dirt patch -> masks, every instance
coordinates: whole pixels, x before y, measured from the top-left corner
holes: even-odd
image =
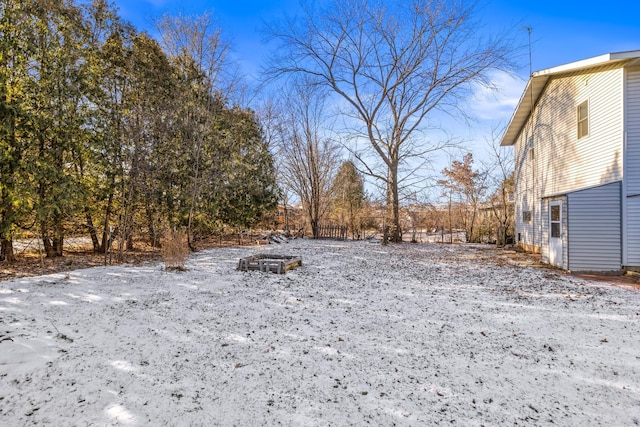
[[[516,264],[522,266],[530,266],[537,267],[554,271],[561,275],[567,274],[574,277],[594,282],[607,283],[616,286],[626,287],[640,290],[640,276],[636,275],[609,274],[605,273],[568,273],[564,270],[541,262],[541,255],[517,250],[497,249],[491,253],[493,258],[498,265],[511,264]]]
[[[122,260],[118,261],[113,256],[111,260],[103,254],[97,254],[90,250],[69,252],[65,251],[63,257],[50,258],[42,257],[36,254],[26,253],[19,257],[15,263],[0,262],[0,280],[8,280],[23,277],[29,277],[107,265],[130,264],[138,264],[146,262],[155,261],[160,259],[159,249],[151,250],[151,248],[146,248],[138,251],[124,253]]]
[[[19,248],[16,262],[10,263],[4,261],[0,262],[0,281],[24,277],[30,277],[108,265],[131,264],[135,265],[152,262],[157,262],[161,260],[160,248],[155,248],[143,241],[136,241],[135,250],[123,252],[122,257],[114,252],[112,256],[94,253],[89,239],[75,239],[61,257],[51,258],[41,257],[36,250],[32,240],[27,241],[28,245],[21,242],[16,242],[15,247]],[[197,250],[201,250],[218,247],[243,246],[254,244],[258,236],[253,234],[249,235],[245,234],[240,237],[236,234],[222,237],[211,238],[200,240],[196,243]]]
[[[640,290],[640,283],[638,283],[638,278],[632,276],[622,275],[601,274],[593,273],[571,273],[571,276],[591,281],[600,282],[605,282],[617,286],[628,287]]]

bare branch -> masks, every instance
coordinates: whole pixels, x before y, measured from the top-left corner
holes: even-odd
[[[387,167],[386,173],[377,173],[365,157],[356,156],[367,174],[383,181],[388,190],[387,201],[395,229],[394,241],[399,239],[399,183],[406,179],[397,175],[415,157],[427,158],[447,146],[426,138],[418,143],[413,136],[428,127],[431,115],[436,111],[464,110],[459,104],[470,92],[472,84],[487,84],[491,70],[511,68],[511,47],[504,38],[488,39],[479,36],[477,23],[473,20],[474,8],[462,1],[426,0],[379,2],[364,0],[334,0],[323,8],[315,9],[307,5],[300,20],[288,19],[279,26],[272,26],[266,30],[280,45],[267,72],[272,77],[300,74],[329,89],[342,99],[342,113],[353,136],[361,136],[367,140],[376,158]],[[417,167],[424,167],[429,161],[417,162]],[[404,171],[411,177],[415,170]]]

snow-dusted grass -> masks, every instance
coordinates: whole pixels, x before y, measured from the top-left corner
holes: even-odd
[[[510,264],[490,247],[424,244],[382,245],[363,242],[320,242],[299,240],[266,247],[213,249],[190,256],[186,272],[165,272],[161,265],[95,268],[62,274],[0,282],[0,339],[10,337],[0,343],[0,425],[364,425],[585,425],[629,426],[640,424],[640,293],[636,290],[584,281],[548,270]],[[266,251],[278,254],[303,256],[303,266],[284,275],[235,271],[238,258]]]

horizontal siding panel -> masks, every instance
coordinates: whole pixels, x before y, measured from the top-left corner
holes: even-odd
[[[626,238],[627,236],[626,242],[627,266],[632,266],[636,267],[640,266],[640,197],[627,198],[626,208],[627,210]]]
[[[640,66],[635,74],[626,72],[622,64],[611,64],[606,66],[551,77],[514,144],[514,154],[516,165],[516,232],[520,233],[521,243],[540,247],[544,259],[548,254],[548,213],[545,207],[549,200],[562,195],[572,195],[571,203],[567,203],[569,224],[567,228],[570,244],[591,247],[582,251],[569,248],[568,253],[577,255],[570,260],[574,265],[592,269],[595,261],[604,259],[602,270],[619,269],[621,263],[620,182],[623,178],[623,164],[632,161],[623,152],[625,132],[634,127],[640,137],[640,108],[625,113],[623,104],[632,100],[640,106],[640,91],[624,92],[631,80],[640,87]],[[577,140],[576,107],[585,100],[589,100],[589,136]],[[640,142],[637,153],[632,153],[640,184]],[[524,210],[533,211],[532,221],[526,224],[521,221]],[[533,136],[535,159],[531,159],[528,141]],[[601,209],[594,207],[593,195],[598,195],[598,202],[608,207]],[[588,213],[585,219],[575,215],[576,210]],[[582,196],[576,191],[594,191],[588,196]],[[596,190],[613,183],[613,188]],[[608,205],[616,205],[615,211],[611,210]],[[629,98],[623,98],[626,92]]]
[[[616,182],[568,194],[568,213],[569,269],[577,271],[612,271],[621,269],[621,214],[620,183]]]
[[[620,228],[618,224],[609,225],[604,225],[603,228],[606,229],[606,232],[596,233],[592,233],[588,236],[582,235],[577,235],[575,231],[576,227],[580,227],[585,225],[576,225],[575,222],[571,225],[573,233],[570,237],[571,237],[571,243],[576,242],[591,242],[600,240],[600,246],[613,246],[620,247],[620,239],[611,240],[611,234],[615,234]],[[580,247],[573,248],[578,250]]]
[[[585,72],[578,72],[552,78],[539,101],[531,123],[536,149],[535,180],[542,197],[546,197],[622,180],[623,114],[623,69],[618,66],[608,66]],[[577,140],[577,128],[576,111],[577,105],[585,100],[589,101],[589,136]]]
[[[608,245],[604,245],[596,239],[597,244],[594,249],[589,248],[585,248],[581,250],[576,250],[575,248],[588,243],[593,244],[594,242],[593,240],[589,242],[576,242],[571,240],[572,247],[571,251],[571,255],[573,258],[573,263],[577,262],[576,257],[580,256],[584,258],[595,257],[602,258],[602,255],[605,251],[614,250],[619,253],[620,249],[620,242],[617,242],[617,244]],[[617,268],[620,268],[620,260],[616,257],[615,259]],[[576,245],[577,243],[581,243],[581,245]]]
[[[574,235],[571,238],[571,244],[580,243],[589,243],[598,242],[598,248],[611,247],[620,247],[620,241],[613,242],[609,241],[611,235],[611,231],[607,234],[596,234],[592,235],[588,238],[584,238],[576,239]],[[579,251],[582,246],[578,245],[579,246],[574,246],[572,250]],[[586,250],[585,248],[581,250]]]
[[[627,73],[626,90],[626,103],[625,107],[626,115],[627,147],[626,158],[625,177],[627,185],[627,195],[631,195],[640,194],[640,69],[629,69]]]

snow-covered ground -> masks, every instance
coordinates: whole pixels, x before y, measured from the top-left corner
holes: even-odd
[[[639,290],[585,281],[549,270],[512,264],[498,251],[486,246],[410,244],[384,246],[365,242],[320,242],[296,239],[289,244],[207,250],[191,256],[186,273],[167,272],[161,265],[95,268],[0,283],[0,425],[238,425],[500,425],[631,426],[640,424],[640,294]],[[234,270],[240,257],[268,251],[278,254],[303,256],[303,266],[284,275]]]

